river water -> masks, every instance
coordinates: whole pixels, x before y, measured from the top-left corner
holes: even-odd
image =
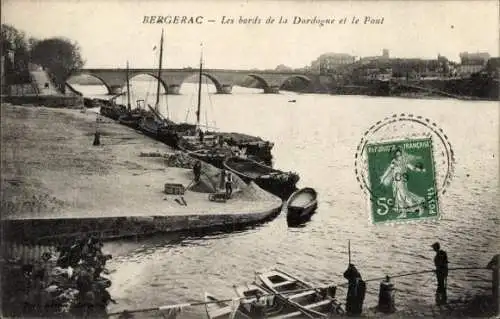
[[[232,95],[203,94],[201,113],[210,119],[208,125],[215,125],[224,131],[238,131],[260,136],[275,142],[273,151],[275,167],[299,172],[301,178],[298,187],[311,186],[319,192],[319,208],[310,222],[299,228],[289,228],[283,213],[271,222],[253,228],[226,233],[198,235],[189,234],[157,236],[140,241],[126,240],[109,243],[104,247],[114,255],[109,268],[113,268],[111,294],[119,303],[110,307],[110,311],[152,307],[168,304],[202,300],[205,289],[221,297],[233,297],[232,285],[252,281],[255,271],[273,266],[279,266],[314,283],[345,283],[342,274],[348,264],[347,241],[351,240],[352,262],[357,265],[364,279],[433,268],[434,253],[429,245],[439,240],[450,261],[450,267],[484,267],[495,253],[499,253],[499,193],[498,189],[499,167],[499,107],[497,102],[475,102],[446,99],[409,99],[381,97],[315,95],[284,92],[280,94],[261,94],[260,90],[234,87]],[[354,154],[362,135],[371,125],[389,115],[405,112],[427,117],[435,121],[448,137],[455,154],[456,164],[453,179],[441,201],[442,221],[392,226],[371,224],[365,198],[356,180],[354,170]],[[436,281],[430,274],[394,279],[397,290],[396,305],[403,308],[416,302],[433,303]],[[450,300],[489,287],[490,272],[482,271],[451,271],[448,282]],[[193,120],[196,84],[185,83],[179,96],[168,96],[168,113],[175,120],[185,120],[187,110],[191,109],[189,119]],[[376,306],[378,293],[378,282],[368,283],[365,306]],[[133,83],[133,101],[144,96],[151,83],[137,81]],[[184,309],[183,318],[204,318],[203,306]],[[97,95],[104,92],[103,87],[77,86],[84,94]],[[339,288],[338,296],[344,302],[345,291]],[[214,91],[214,87],[204,86],[205,91]],[[162,111],[166,115],[167,109],[163,100]],[[147,98],[154,105],[154,95]]]

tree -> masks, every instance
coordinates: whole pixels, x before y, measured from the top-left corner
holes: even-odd
[[[1,24],[1,35],[0,39],[1,43],[1,50],[2,54],[5,58],[5,65],[3,66],[10,83],[19,82],[15,79],[20,79],[28,71],[29,55],[28,41],[24,32],[18,30],[12,26],[5,24]]]
[[[31,49],[31,61],[48,69],[49,75],[53,81],[60,89],[64,91],[66,79],[74,72],[82,68],[85,63],[81,56],[79,45],[75,41],[74,43],[65,38],[56,37],[32,42],[33,46]]]

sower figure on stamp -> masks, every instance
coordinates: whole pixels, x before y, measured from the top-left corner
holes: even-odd
[[[380,179],[381,184],[392,187],[394,199],[394,208],[400,215],[400,217],[406,217],[406,212],[416,211],[420,214],[422,214],[423,210],[421,206],[426,202],[424,198],[410,191],[408,188],[409,171],[426,172],[420,162],[415,165],[412,162],[417,160],[420,157],[409,154],[403,153],[400,148],[396,148],[393,154],[393,158],[384,173]]]
[[[447,300],[447,295],[446,290],[448,271],[448,262],[447,253],[443,250],[440,249],[440,244],[437,242],[432,245],[432,247],[436,253],[436,256],[434,257],[434,261],[436,269],[435,271],[437,279],[436,301],[437,305],[446,304]]]
[[[352,316],[356,316],[361,314],[366,290],[366,284],[362,279],[361,275],[357,269],[353,264],[349,264],[348,269],[344,272],[344,276],[348,281],[348,289],[346,301],[346,311],[348,315]]]

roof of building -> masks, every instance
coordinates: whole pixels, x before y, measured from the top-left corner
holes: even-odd
[[[355,57],[351,55],[346,53],[336,53],[330,52],[332,53],[325,53],[320,56],[320,58],[334,57],[335,58],[353,58]]]
[[[459,54],[459,57],[462,59],[484,59],[482,60],[488,59],[490,58],[490,54],[486,52],[477,52],[475,53],[463,52]]]

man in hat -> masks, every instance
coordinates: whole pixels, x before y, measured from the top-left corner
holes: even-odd
[[[438,305],[447,303],[446,285],[447,283],[448,269],[448,260],[447,255],[445,251],[440,249],[440,245],[437,241],[432,246],[436,254],[434,258],[434,262],[436,269],[435,271],[437,279],[436,302]]]
[[[366,291],[366,285],[362,278],[360,273],[357,269],[353,264],[349,264],[348,269],[344,272],[344,276],[348,281],[348,290],[346,300],[346,311],[348,316],[358,316],[362,314],[362,310]]]

